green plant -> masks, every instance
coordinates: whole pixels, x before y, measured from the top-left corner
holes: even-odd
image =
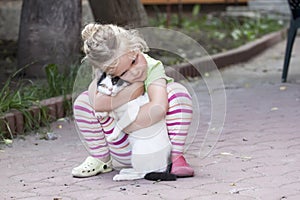
[[[57,65],[53,64],[49,64],[46,68],[46,72],[48,87],[48,94],[52,97],[63,95],[66,99],[66,95],[70,95],[72,92],[74,84],[77,74],[80,65],[72,65],[71,64],[69,73],[66,73],[60,74]],[[72,106],[71,102],[68,101],[64,101],[64,107],[67,113],[70,114],[72,113]]]
[[[11,89],[10,87],[12,80],[12,78],[16,75],[14,74],[6,81],[4,86],[0,92],[0,116],[3,116],[7,112],[13,110],[17,110],[23,114],[24,118],[24,132],[36,129],[40,127],[40,125],[49,126],[49,118],[47,114],[45,114],[48,108],[40,106],[38,102],[39,102],[35,95],[27,95],[29,94],[24,95],[24,91],[28,90],[26,85],[20,80],[14,87],[19,89]],[[42,112],[37,114],[39,115],[34,118],[28,109],[30,107],[34,105],[39,106],[41,111]],[[12,132],[7,122],[4,122],[6,129],[7,129],[11,139],[13,138]],[[0,141],[6,141],[3,139],[6,139],[4,130],[1,130],[0,126]]]
[[[20,70],[15,73],[11,75],[5,83],[3,87],[0,91],[0,115],[12,109],[18,109],[27,108],[33,104],[34,100],[35,99],[31,97],[33,96],[23,96],[22,93],[22,89],[24,86],[23,82],[18,82],[16,86],[15,87],[19,89],[11,89],[10,86],[12,82],[12,80],[20,71]]]
[[[57,65],[53,64],[50,64],[45,67],[47,79],[49,95],[53,97],[53,96],[66,95],[71,93],[72,91],[74,80],[75,80],[78,68],[79,67],[75,65],[71,66],[71,69],[69,74],[63,73],[63,74],[59,72]]]
[[[197,17],[198,16],[200,12],[200,7],[201,9],[200,4],[197,4],[193,6],[193,8],[192,13],[193,17]]]
[[[30,80],[21,79],[14,81],[18,73],[24,69],[21,69],[11,75],[5,83],[3,87],[0,91],[0,116],[2,116],[7,112],[11,110],[17,110],[21,112],[24,117],[24,121],[25,131],[29,131],[40,128],[42,126],[49,127],[49,117],[47,113],[48,108],[40,105],[40,100],[61,95],[65,96],[72,93],[73,85],[77,74],[78,66],[74,65],[70,67],[70,72],[65,74],[59,73],[57,65],[49,64],[45,69],[47,80],[46,82],[41,81],[37,82],[33,82]],[[28,108],[32,106],[39,106],[40,112],[35,116],[33,116],[28,109]],[[71,103],[66,101],[65,100],[64,105],[67,113],[71,114]],[[0,141],[4,141],[4,129],[3,131],[0,126]],[[7,123],[5,123],[5,126],[8,130],[12,139],[11,132]],[[13,88],[10,86],[14,85]]]
[[[235,48],[264,35],[281,29],[283,25],[282,21],[268,18],[267,16],[254,17],[230,16],[222,13],[202,14],[200,16],[200,7],[196,5],[193,9],[190,14],[187,14],[181,17],[180,26],[178,24],[177,15],[173,14],[170,21],[169,28],[178,30],[188,35],[195,40],[198,41],[209,54],[213,54]],[[152,26],[164,27],[166,18],[163,12],[156,16],[157,17],[150,20]],[[167,65],[171,65],[173,63],[164,63]],[[156,58],[160,60],[160,55]]]

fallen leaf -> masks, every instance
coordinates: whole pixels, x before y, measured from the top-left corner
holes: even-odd
[[[280,109],[277,107],[273,107],[272,106],[271,111],[276,111]]]
[[[239,158],[244,159],[252,159],[252,157],[248,156],[242,156]]]
[[[220,155],[228,156],[232,156],[234,154],[227,152],[221,152]]]
[[[217,129],[214,127],[213,126],[210,130],[214,131],[215,130]]]
[[[285,86],[281,86],[278,88],[282,91],[286,90],[288,88]]]
[[[246,88],[250,88],[250,84],[247,83],[243,86]]]
[[[66,117],[64,118],[60,118],[56,121],[59,122],[67,122],[68,120],[68,118]]]
[[[13,143],[14,142],[10,139],[4,139],[4,143],[7,145],[9,145]]]

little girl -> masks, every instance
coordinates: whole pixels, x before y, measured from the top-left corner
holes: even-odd
[[[186,161],[183,155],[184,146],[188,131],[192,118],[192,103],[191,98],[186,88],[179,84],[165,74],[164,68],[161,62],[152,58],[145,53],[148,49],[146,42],[133,30],[129,30],[113,25],[88,24],[82,31],[82,36],[84,43],[84,51],[86,55],[85,59],[93,66],[94,74],[94,79],[89,86],[88,91],[84,92],[78,96],[74,103],[74,115],[77,126],[89,152],[90,156],[80,165],[72,170],[73,177],[88,177],[103,173],[112,171],[112,159],[124,165],[130,166],[131,149],[129,144],[128,135],[133,131],[150,126],[165,118],[167,123],[168,134],[172,145],[172,165],[171,172],[179,177],[190,177],[194,175],[194,171]],[[108,112],[136,98],[145,92],[147,92],[149,97],[149,103],[142,106],[135,122],[128,126],[121,135],[117,140],[109,143],[105,140],[107,136],[112,133],[115,123],[114,119],[109,117],[99,119],[95,116],[95,112]],[[97,92],[97,81],[99,78],[98,71],[104,71],[109,74],[120,77],[131,84],[113,97],[101,94]]]

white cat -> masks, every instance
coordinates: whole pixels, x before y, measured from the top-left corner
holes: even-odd
[[[132,156],[131,158],[132,168],[126,168],[121,170],[118,174],[113,177],[113,180],[117,181],[126,180],[132,180],[145,178],[151,180],[176,180],[176,176],[167,172],[170,161],[171,144],[168,135],[165,120],[161,120],[152,126],[135,131],[129,134],[129,140],[132,147]],[[141,106],[149,102],[147,94],[145,94],[127,103],[108,113],[102,112],[96,114],[101,117],[104,117],[108,115],[114,118],[117,122],[113,132],[107,139],[108,142],[111,142],[118,138],[122,130],[132,123],[136,118]],[[97,84],[98,91],[107,95],[114,96],[125,87],[129,85],[128,83],[118,77],[113,77],[104,73],[103,73]],[[163,172],[161,173],[155,173],[157,172]]]

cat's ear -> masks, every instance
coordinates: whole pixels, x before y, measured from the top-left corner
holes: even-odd
[[[117,86],[121,86],[125,87],[129,85],[129,82],[126,81],[120,78],[117,82]]]
[[[121,80],[118,76],[116,76],[111,78],[112,82],[113,85],[117,85],[115,84],[119,85],[121,85],[117,83]]]
[[[103,72],[100,77],[98,81],[98,84],[103,81],[106,77],[107,76],[106,72]]]

